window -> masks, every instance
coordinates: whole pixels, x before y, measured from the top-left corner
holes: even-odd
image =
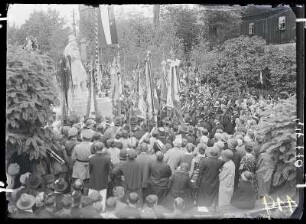
[[[254,32],[255,30],[255,24],[253,23],[249,23],[249,34],[252,35],[256,32]]]
[[[279,30],[285,30],[286,28],[286,17],[285,16],[281,16],[280,18],[279,16]]]

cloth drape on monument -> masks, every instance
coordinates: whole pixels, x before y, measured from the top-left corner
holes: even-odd
[[[149,58],[150,57],[148,57],[145,62],[145,68],[146,86],[146,95],[147,111],[148,117],[150,121],[153,117],[154,118],[156,122],[156,116],[158,112],[159,108],[159,103],[158,101],[156,89],[153,82],[152,72],[151,65]]]
[[[113,103],[114,106],[116,107],[120,106],[120,100],[122,93],[122,85],[120,71],[120,66],[118,61],[115,57],[112,65],[110,69],[111,81],[111,96]],[[117,115],[120,115],[120,112],[118,112],[119,114]]]
[[[167,101],[167,78],[166,65],[167,65],[166,61],[162,61],[162,71],[160,79],[161,81],[161,89],[160,102],[161,106],[166,105]]]
[[[144,100],[145,93],[143,81],[141,74],[141,71],[138,63],[137,76],[137,88],[138,98],[138,102],[137,109],[138,107],[137,116],[145,119],[146,119],[146,113],[147,109],[145,99]]]
[[[168,79],[167,86],[167,101],[166,105],[174,110],[176,115],[181,122],[183,122],[180,106],[180,89],[181,87],[179,75],[179,68],[180,60],[171,61],[173,60],[169,60],[167,61],[171,63],[170,65],[170,69],[169,71],[167,81]]]

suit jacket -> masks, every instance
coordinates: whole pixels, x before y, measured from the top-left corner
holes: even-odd
[[[193,187],[191,181],[187,172],[186,172],[176,171],[173,176],[171,176],[169,184],[170,193],[174,198],[179,197],[185,198],[187,197],[189,192],[188,191],[193,189]]]
[[[149,173],[149,169],[150,163],[152,163],[154,161],[154,157],[153,156],[148,154],[144,152],[142,152],[136,159],[136,161],[140,164],[142,171],[142,188],[147,188],[148,186]]]
[[[101,153],[97,153],[89,159],[89,163],[90,181],[90,188],[92,189],[99,190],[106,189],[108,186],[108,180],[109,174],[111,167],[111,161],[110,157],[105,155]]]
[[[149,182],[153,184],[154,185],[161,187],[167,187],[169,179],[172,173],[170,166],[166,163],[161,161],[156,161],[158,160],[154,161],[149,165]]]
[[[173,173],[179,165],[181,161],[184,154],[182,151],[177,148],[173,148],[171,149],[170,149],[165,153],[164,160],[170,167]]]
[[[240,183],[236,191],[233,196],[231,201],[231,205],[240,209],[252,209],[255,207],[256,199],[256,194],[255,189],[252,183],[250,182],[244,182],[244,181]]]
[[[124,177],[124,182],[126,189],[133,190],[137,190],[141,188],[142,186],[142,172],[141,165],[135,160],[130,160],[128,159],[127,161],[123,163],[121,167],[118,168],[121,169],[122,169]]]

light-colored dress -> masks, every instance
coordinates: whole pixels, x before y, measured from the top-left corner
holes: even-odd
[[[219,174],[219,186],[218,205],[219,207],[227,205],[229,205],[232,197],[233,195],[234,189],[235,169],[235,165],[233,161],[231,160],[230,160],[226,162],[221,169],[221,171]]]

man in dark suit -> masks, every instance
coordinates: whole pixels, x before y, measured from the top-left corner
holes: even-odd
[[[150,163],[154,161],[154,159],[152,155],[148,154],[148,146],[147,144],[143,142],[140,146],[140,150],[141,152],[136,159],[136,161],[140,164],[142,171],[142,185],[143,201],[145,201],[145,199],[148,194],[148,187],[149,169]]]
[[[112,167],[111,160],[110,156],[106,155],[103,151],[104,146],[102,142],[96,142],[94,146],[95,148],[96,154],[89,159],[89,169],[90,177],[89,194],[94,191],[98,191],[99,193],[102,197],[105,202],[108,185],[108,181],[109,173]]]
[[[156,160],[152,162],[149,166],[149,181],[148,179],[149,194],[152,194],[157,195],[158,199],[158,204],[161,204],[166,196],[167,192],[167,188],[170,176],[171,176],[172,172],[170,167],[167,163],[163,162],[163,153],[159,150],[156,154]]]

